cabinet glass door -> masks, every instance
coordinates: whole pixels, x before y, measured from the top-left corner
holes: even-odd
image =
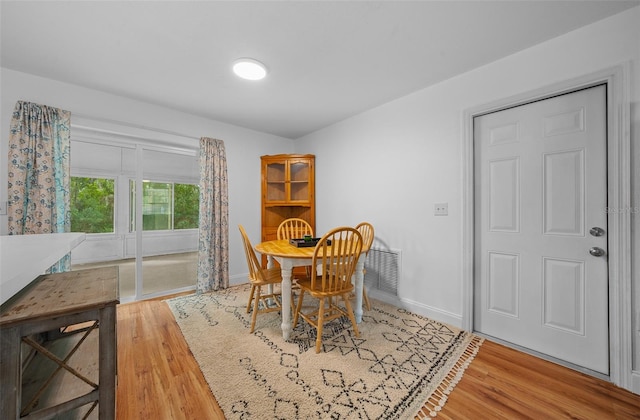
[[[308,202],[310,199],[309,195],[310,193],[309,185],[310,179],[310,166],[308,161],[296,162],[294,161],[290,163],[289,171],[290,169],[290,201],[294,202]]]
[[[273,202],[286,201],[286,165],[282,162],[277,163],[270,163],[266,165],[266,201]]]

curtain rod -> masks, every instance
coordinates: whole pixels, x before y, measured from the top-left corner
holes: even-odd
[[[115,124],[132,128],[141,129],[164,134],[172,135],[189,139],[200,140],[200,138],[168,130],[161,129],[153,127],[150,127],[138,124],[126,122],[110,119],[88,115],[71,111],[71,117],[76,116],[82,118],[105,123]],[[74,125],[73,122],[70,124]]]

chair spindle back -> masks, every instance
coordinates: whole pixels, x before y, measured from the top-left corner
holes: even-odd
[[[363,248],[363,242],[362,235],[355,228],[349,227],[340,227],[332,230],[323,236],[315,247],[312,262],[312,267],[322,267],[318,275],[312,277],[312,288],[327,293],[333,293],[352,288],[351,280],[355,270],[357,262]]]
[[[294,239],[303,238],[305,234],[313,236],[313,230],[311,226],[308,222],[303,219],[297,218],[290,218],[283,221],[279,226],[277,230],[277,239],[281,240],[286,239]]]

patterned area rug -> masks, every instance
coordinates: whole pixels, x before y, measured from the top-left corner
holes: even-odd
[[[279,312],[258,315],[255,333],[249,334],[250,314],[246,314],[249,286],[243,285],[217,292],[179,297],[167,301],[213,393],[228,419],[401,419],[435,417],[484,340],[474,335],[378,301],[372,301],[372,309],[364,312],[359,339],[354,334],[347,318],[337,319],[325,327],[323,338],[323,352],[315,354],[315,331],[301,318],[288,343],[282,339]]]

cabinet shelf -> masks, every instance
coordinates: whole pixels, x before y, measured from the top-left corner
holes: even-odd
[[[313,205],[308,203],[301,204],[293,203],[287,201],[285,202],[272,202],[266,203],[265,202],[264,207],[294,207],[301,207],[308,208],[313,207]]]

